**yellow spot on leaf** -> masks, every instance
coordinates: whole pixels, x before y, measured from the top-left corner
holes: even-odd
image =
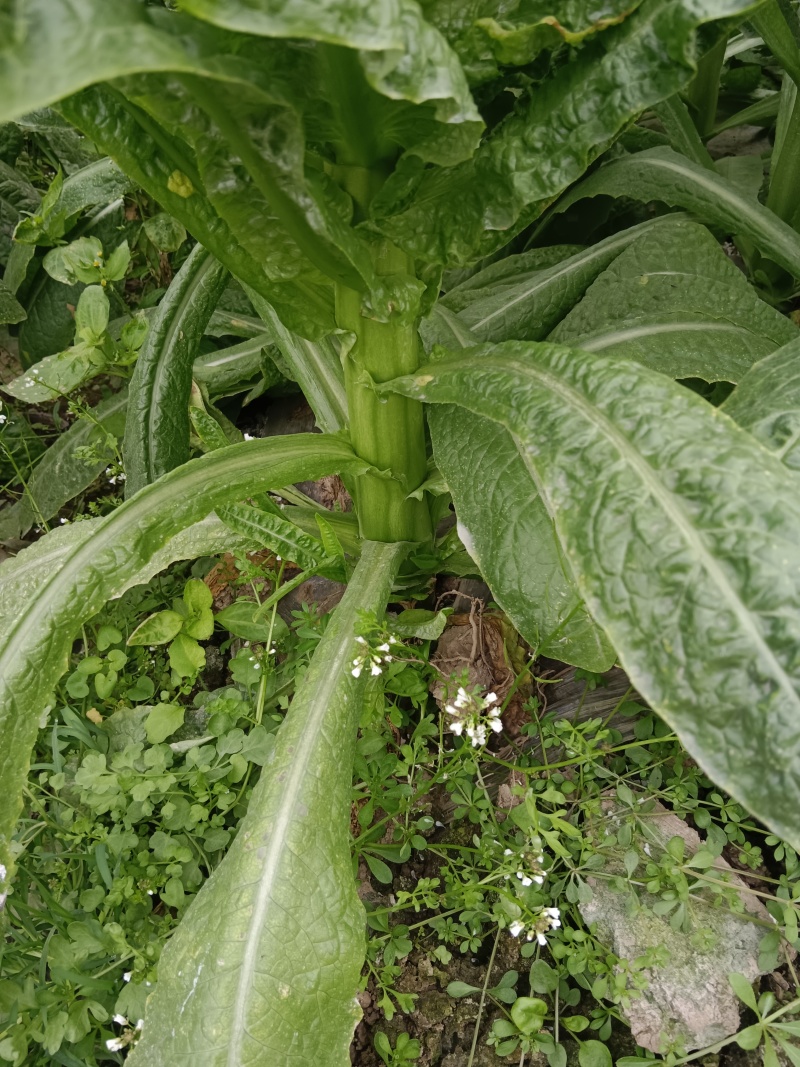
[[[195,190],[189,177],[179,170],[175,170],[170,174],[167,184],[168,190],[185,199],[191,196]]]

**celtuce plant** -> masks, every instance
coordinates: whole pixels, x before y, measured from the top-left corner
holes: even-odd
[[[197,242],[135,350],[123,446],[127,501],[92,529],[56,531],[32,550],[43,563],[32,582],[23,553],[0,577],[17,594],[2,605],[0,660],[0,896],[14,885],[14,833],[36,732],[77,631],[106,601],[166,562],[219,545],[219,524],[202,525],[213,510],[238,535],[253,531],[278,552],[286,544],[305,571],[343,577],[355,559],[349,587],[304,676],[233,846],[196,898],[166,949],[130,1064],[344,1066],[358,1011],[354,997],[364,953],[364,913],[354,890],[348,844],[349,787],[360,706],[366,686],[378,682],[391,642],[373,649],[355,638],[359,612],[383,613],[396,584],[414,583],[414,548],[437,552],[443,485],[451,495],[464,543],[500,605],[535,651],[596,672],[618,662],[708,775],[789,844],[800,846],[800,627],[800,500],[792,448],[800,407],[794,392],[798,329],[759,297],[704,226],[681,215],[647,219],[588,248],[543,247],[551,219],[589,196],[620,196],[682,208],[738,241],[742,255],[776,290],[789,292],[800,277],[800,239],[788,196],[799,155],[786,139],[766,205],[706,162],[702,141],[712,109],[701,97],[729,34],[758,9],[766,42],[794,80],[798,70],[797,30],[774,0],[646,0],[533,15],[525,5],[441,1],[182,0],[168,7],[125,0],[9,0],[0,50],[0,122],[51,106],[107,154],[103,180],[137,184]],[[197,348],[230,274],[243,287],[286,374],[300,384],[323,433],[229,443],[192,394],[192,380],[214,377]],[[256,494],[338,472],[353,496],[360,535],[345,547],[325,528],[313,539],[276,508],[241,503]],[[497,701],[464,688],[449,705],[447,727],[480,748],[498,727]],[[644,148],[624,133],[639,116],[663,102],[668,145]],[[18,249],[61,240],[64,227],[46,230],[62,190],[19,235]],[[555,908],[515,920],[510,931],[541,942],[560,919]],[[5,274],[7,321],[20,321],[16,297],[30,258],[20,251]],[[687,378],[738,385],[721,410],[679,381]],[[517,869],[520,883],[543,876],[536,855]],[[90,339],[93,351],[107,344],[103,306]],[[785,130],[796,126],[796,97],[786,91]],[[193,431],[208,455],[189,459]]]

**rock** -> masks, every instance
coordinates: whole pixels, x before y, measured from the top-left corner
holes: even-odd
[[[619,958],[632,962],[660,948],[664,957],[638,972],[648,981],[646,987],[623,1007],[635,1040],[643,1047],[661,1054],[676,1046],[686,1051],[708,1046],[738,1031],[740,1023],[740,1006],[726,976],[736,971],[752,982],[763,973],[758,966],[759,945],[765,929],[748,918],[771,921],[765,907],[721,857],[714,858],[713,879],[726,881],[742,903],[742,914],[736,914],[704,887],[693,891],[688,907],[688,932],[671,928],[668,915],[660,917],[651,908],[660,898],[647,893],[641,885],[635,886],[626,877],[622,856],[635,850],[641,858],[633,880],[642,883],[644,866],[651,859],[657,864],[666,853],[669,840],[677,836],[685,842],[686,860],[700,850],[704,842],[685,822],[658,804],[646,811],[617,807],[613,801],[607,803],[601,832],[614,833],[625,820],[633,826],[633,840],[606,865],[606,873],[621,876],[616,881],[589,876],[592,900],[578,905],[585,922],[594,924],[597,935]]]

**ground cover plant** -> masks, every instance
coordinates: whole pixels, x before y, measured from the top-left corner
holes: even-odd
[[[792,4],[665,0],[600,5],[384,0],[361,2],[6,0],[0,49],[0,305],[6,330],[0,460],[8,492],[0,532],[17,554],[0,568],[0,892],[6,915],[0,1057],[11,1063],[347,1064],[361,1010],[378,1012],[362,1063],[405,1064],[434,1052],[397,1021],[423,998],[406,974],[448,976],[446,1004],[476,1004],[477,1022],[456,1064],[487,1056],[606,1067],[615,1036],[677,949],[653,943],[631,960],[592,917],[606,882],[700,952],[724,955],[726,938],[702,910],[747,916],[757,935],[757,970],[725,976],[725,995],[751,1014],[693,1046],[678,1032],[613,1047],[622,1067],[660,1055],[673,1065],[732,1046],[798,1062],[797,910],[800,539],[796,300],[800,266],[800,23]],[[252,416],[301,391],[314,420],[276,432]],[[332,613],[288,604],[311,580],[347,587]],[[565,719],[548,710],[566,664],[584,688]],[[484,579],[490,592],[458,609],[442,577]],[[702,844],[652,831],[667,809],[692,821]],[[760,878],[754,912],[733,883],[729,861]],[[754,993],[752,981],[782,965],[784,987]],[[486,776],[490,764],[510,772],[501,794]],[[455,966],[460,956],[483,967],[483,982]],[[339,505],[309,497],[320,480]]]

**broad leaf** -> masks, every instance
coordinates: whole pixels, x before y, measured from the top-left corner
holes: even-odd
[[[436,462],[449,487],[459,521],[458,534],[492,590],[493,597],[537,653],[596,672],[607,671],[613,664],[616,656],[606,636],[590,616],[573,579],[545,505],[518,450],[514,437],[496,422],[473,413],[468,417],[456,406],[444,405],[430,408],[428,418]],[[479,343],[462,327],[447,337],[446,324],[457,317],[437,306],[431,319],[438,320],[437,341],[450,348],[468,348]]]
[[[490,341],[543,339],[577,302],[592,282],[632,243],[653,232],[655,242],[663,228],[674,226],[674,219],[666,217],[646,222],[615,234],[552,265],[529,274],[528,266],[534,253],[524,253],[494,265],[470,279],[470,289],[466,291],[461,287],[443,297],[443,306],[459,311],[460,318],[477,338]],[[516,262],[522,269],[522,277],[515,279],[513,269]],[[480,284],[483,275],[491,283],[485,287]],[[503,274],[497,278],[499,266],[505,266]],[[474,300],[468,299],[474,291]]]
[[[793,474],[742,429],[691,391],[632,361],[586,353],[548,344],[508,343],[421,369],[415,376],[395,380],[393,388],[430,403],[458,404],[501,424],[517,439],[519,452],[553,519],[570,566],[593,615],[607,632],[633,684],[674,730],[705,772],[774,831],[794,844],[800,844],[800,748],[796,723],[800,710],[797,649],[800,638],[800,504]]]
[[[699,166],[668,148],[655,148],[619,159],[600,168],[559,202],[557,210],[562,211],[582,198],[598,196],[627,197],[647,202],[657,200],[669,205],[688,209],[707,223],[720,227],[727,233],[741,235],[750,239],[763,254],[796,277],[800,277],[800,235],[765,207],[740,191],[737,187],[715,172]]]
[[[123,391],[96,405],[87,416],[77,419],[68,430],[59,435],[45,452],[27,481],[23,495],[12,508],[0,513],[0,538],[22,537],[34,525],[50,519],[67,503],[94,482],[109,462],[113,454],[106,442],[108,435],[119,440],[124,430],[127,393]],[[88,451],[97,453],[98,459],[82,458]]]
[[[633,243],[596,279],[583,298],[547,339],[589,351],[628,357],[674,378],[699,378],[704,380],[737,382],[753,363],[798,335],[798,329],[784,316],[759,299],[743,275],[704,227],[688,221],[673,221]]]
[[[597,672],[607,671],[616,658],[607,638],[592,620],[577,589],[546,508],[519,453],[512,435],[492,421],[447,404],[430,409],[428,417],[435,459],[449,486],[459,521],[458,534],[492,590],[492,596],[538,654]]]
[[[200,342],[215,306],[228,281],[228,273],[203,246],[196,245],[174,279],[150,323],[144,344],[139,354],[129,388],[128,409],[123,453],[126,473],[126,496],[131,496],[141,488],[188,459],[190,426],[188,408],[192,377],[192,364],[197,355]]]
[[[54,189],[53,185],[36,213],[22,220],[15,231],[14,240],[21,243],[51,245],[64,235],[73,217],[91,207],[108,204],[120,197],[131,188],[132,182],[110,158],[102,158],[71,174]]]
[[[344,1067],[353,1030],[360,1013],[354,998],[364,957],[364,913],[353,883],[348,825],[353,757],[364,680],[352,677],[356,620],[363,610],[381,613],[389,596],[393,575],[404,553],[405,546],[367,542],[350,583],[299,686],[276,741],[275,750],[253,792],[245,818],[227,856],[199,892],[159,960],[159,981],[148,1003],[141,1038],[129,1058],[130,1066],[167,1067],[182,1059],[206,1067],[270,1061],[290,1067]]]
[[[795,340],[755,365],[726,400],[721,409],[749,432],[793,470],[800,471],[800,340]]]
[[[144,112],[107,87],[95,86],[61,102],[60,109],[76,126],[114,156],[123,170],[238,278],[269,299],[278,310],[284,323],[310,337],[318,337],[335,329],[332,288],[318,274],[299,285],[290,278],[281,280],[279,273],[285,266],[284,241],[261,211],[254,220],[251,208],[248,219],[243,205],[236,229],[219,214],[207,196],[190,148],[177,135],[172,136]],[[257,254],[252,251],[254,241],[258,246]]]
[[[703,0],[699,3],[646,0],[620,24],[603,31],[601,38],[578,49],[569,62],[555,65],[552,73],[520,93],[514,110],[484,139],[472,159],[452,169],[407,167],[378,194],[371,206],[372,226],[418,258],[451,266],[463,264],[506,244],[513,235],[532,221],[594,161],[636,116],[649,107],[681,90],[690,81],[696,66],[696,30],[712,20],[740,17],[751,5],[741,0]]]
[[[308,0],[288,4],[271,0],[256,3],[238,0],[182,0],[182,8],[229,29],[279,38],[304,38],[355,50],[364,77],[372,90],[392,100],[418,105],[411,113],[397,108],[383,113],[403,147],[430,161],[454,163],[468,157],[477,144],[483,124],[470,94],[461,65],[444,38],[424,17],[415,0],[357,0],[349,4],[321,4]],[[352,101],[348,86],[337,86],[343,96],[339,106],[371,110],[364,99]],[[340,72],[352,84],[356,71],[345,66]],[[364,122],[364,115],[343,116],[346,123]]]
[[[472,83],[480,84],[497,77],[502,66],[517,66],[529,64],[541,50],[566,42],[573,45],[620,22],[640,5],[635,1],[611,0],[599,5],[581,0],[568,4],[536,5],[500,4],[495,0],[462,0],[458,4],[448,0],[422,0],[426,16],[445,35],[455,49]]]
[[[146,564],[171,536],[208,514],[216,505],[235,501],[246,494],[336,472],[357,473],[366,469],[343,441],[318,435],[293,435],[287,438],[270,438],[214,451],[181,467],[148,486],[105,519],[87,541],[82,541],[62,559],[61,566],[11,624],[0,647],[0,732],[4,738],[0,766],[4,788],[0,797],[0,861],[10,873],[13,866],[10,845],[40,714],[64,666],[75,631]]]

